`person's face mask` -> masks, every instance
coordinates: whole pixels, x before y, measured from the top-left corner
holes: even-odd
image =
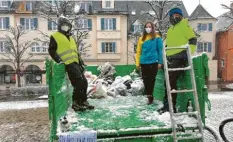
[[[65,25],[61,26],[61,29],[66,32],[70,29],[68,25]]]
[[[180,16],[171,16],[170,19],[170,21],[172,25],[176,25],[178,23],[182,20],[182,17]]]
[[[149,33],[147,34],[151,33],[152,29],[153,28],[145,28],[146,33]]]

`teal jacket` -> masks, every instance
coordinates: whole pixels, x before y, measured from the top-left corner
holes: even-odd
[[[136,61],[136,65],[139,66],[139,64],[149,64],[156,63],[163,64],[162,51],[163,47],[163,43],[162,39],[158,36],[152,40],[149,35],[148,35],[145,40],[146,41],[142,41],[142,37],[139,39],[137,47]]]

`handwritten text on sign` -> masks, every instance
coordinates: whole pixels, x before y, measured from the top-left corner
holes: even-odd
[[[77,132],[61,133],[59,136],[59,142],[97,142],[97,132],[92,130],[90,131],[83,131]]]

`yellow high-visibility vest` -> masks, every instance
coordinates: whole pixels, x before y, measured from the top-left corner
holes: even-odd
[[[70,36],[70,40],[68,40],[66,36],[59,32],[56,32],[53,34],[52,35],[56,41],[57,45],[57,51],[56,51],[59,56],[63,62],[67,65],[71,63],[75,62],[79,63],[77,50],[77,46],[75,42],[75,41],[72,36]]]

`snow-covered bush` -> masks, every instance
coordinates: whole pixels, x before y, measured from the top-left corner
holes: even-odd
[[[27,87],[12,88],[10,90],[11,95],[14,96],[29,96],[40,95],[44,95],[48,94],[48,87],[46,86],[25,86]]]

